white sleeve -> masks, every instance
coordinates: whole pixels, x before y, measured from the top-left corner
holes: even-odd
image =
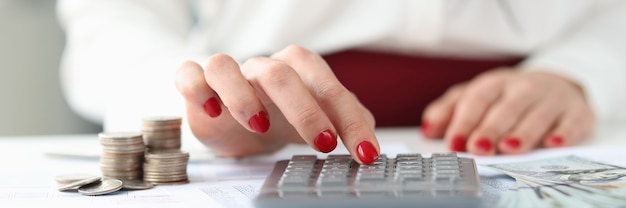
[[[141,118],[146,116],[169,115],[183,116],[184,104],[174,85],[175,70],[185,59],[199,60],[208,57],[208,53],[190,52],[187,48],[187,40],[193,25],[193,16],[188,1],[152,0],[60,0],[57,7],[59,19],[67,34],[67,41],[62,63],[62,82],[66,97],[73,109],[83,116],[95,122],[104,122],[105,130],[136,130]]]
[[[541,70],[553,72],[567,77],[581,85],[599,120],[626,120],[626,1],[615,1],[599,8],[576,28],[569,32],[568,36],[563,38],[531,55],[521,66],[527,70]]]

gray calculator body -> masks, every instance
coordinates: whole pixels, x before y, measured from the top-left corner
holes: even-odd
[[[357,163],[348,155],[330,155],[324,160],[312,155],[295,155],[291,159],[277,162],[271,173],[266,179],[260,193],[254,200],[255,207],[277,207],[348,207],[352,206],[365,207],[483,207],[480,198],[480,184],[474,159],[458,157],[453,153],[435,153],[428,158],[418,154],[400,154],[395,158],[388,158],[382,154],[377,161],[369,165],[361,165]]]

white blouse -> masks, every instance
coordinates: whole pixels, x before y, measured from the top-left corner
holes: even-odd
[[[596,0],[323,0],[91,0],[60,0],[58,6],[59,18],[67,33],[66,49],[62,60],[62,82],[70,105],[80,114],[91,120],[104,123],[106,130],[135,130],[139,128],[140,117],[156,115],[184,115],[183,100],[174,87],[174,74],[181,61],[191,59],[202,64],[212,53],[219,52],[230,54],[239,61],[254,56],[270,54],[290,44],[298,44],[323,54],[350,48],[360,48],[365,50],[392,51],[397,53],[475,58],[521,56],[529,57],[521,64],[524,69],[551,71],[570,78],[582,86],[599,118],[605,120],[626,118],[626,1]]]

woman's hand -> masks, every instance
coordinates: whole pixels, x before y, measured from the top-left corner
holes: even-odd
[[[229,55],[217,54],[210,57],[204,68],[193,62],[185,62],[177,72],[176,86],[185,99],[189,124],[194,134],[201,142],[221,155],[235,157],[274,151],[289,143],[306,143],[318,151],[328,153],[335,149],[338,135],[352,156],[361,163],[370,163],[376,160],[379,154],[379,146],[374,133],[374,119],[371,113],[338,81],[325,61],[317,54],[298,46],[290,46],[268,57],[258,57],[247,60],[240,66]]]
[[[444,137],[449,148],[454,151],[466,151],[478,155],[511,154],[525,153],[539,146],[548,147],[556,147],[572,145],[586,137],[592,130],[594,123],[594,116],[582,90],[574,83],[562,77],[552,74],[541,72],[526,72],[518,70],[503,69],[486,72],[468,82],[456,85],[451,88],[442,96],[430,104],[426,109],[423,115],[423,124],[422,128],[425,136],[429,138],[439,138]]]

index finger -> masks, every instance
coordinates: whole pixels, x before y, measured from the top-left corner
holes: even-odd
[[[379,155],[379,146],[373,129],[360,109],[363,108],[353,95],[340,83],[322,57],[315,53],[301,47],[291,45],[271,56],[273,58],[278,59],[290,65],[299,75],[309,91],[327,115],[336,129],[344,144],[353,157],[359,162],[363,164],[370,164],[377,160]]]

